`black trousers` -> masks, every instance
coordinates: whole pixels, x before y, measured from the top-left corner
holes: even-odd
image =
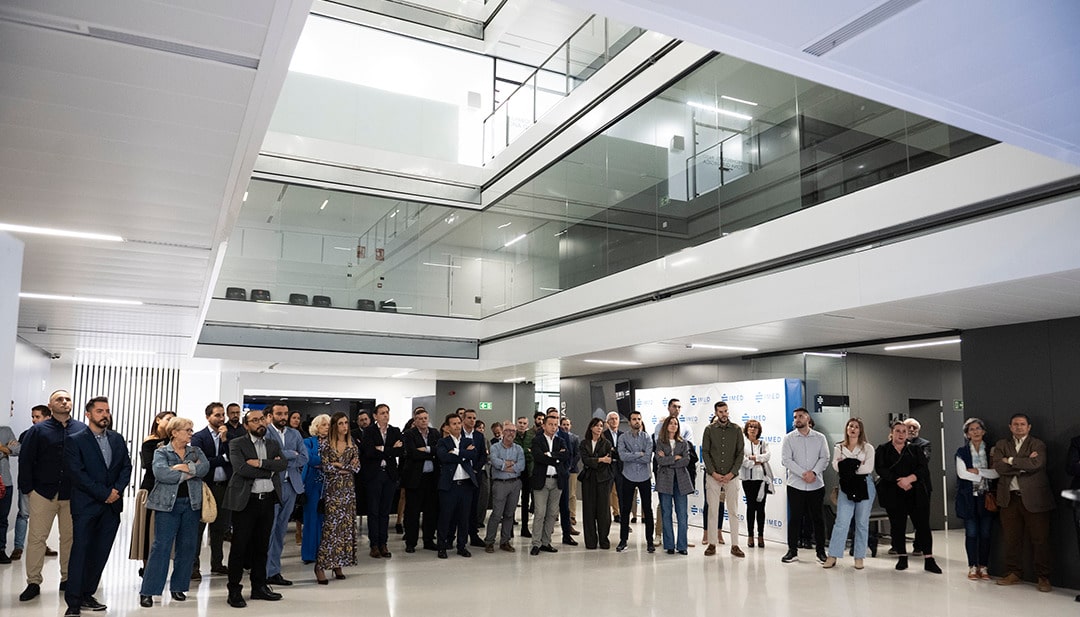
[[[765,509],[765,503],[767,496],[767,492],[762,496],[760,502],[757,499],[763,480],[742,480],[743,493],[747,508],[746,519],[748,536],[753,537],[756,522],[757,535],[762,538],[764,527],[766,522]]]
[[[239,593],[242,589],[242,581],[245,565],[250,565],[250,580],[253,590],[266,586],[266,564],[277,499],[274,492],[262,494],[252,494],[245,508],[232,514],[233,533],[228,562],[228,589],[230,593]],[[259,499],[264,494],[265,498]]]
[[[469,522],[468,527],[469,537],[474,540],[480,540],[479,531],[481,525],[479,515],[480,511],[480,500],[483,486],[487,481],[487,477],[486,472],[481,471],[476,474],[479,486],[474,489],[471,499],[469,513]]]
[[[388,545],[389,529],[389,518],[393,504],[394,497],[398,484],[385,470],[378,470],[366,478],[368,536],[369,540],[369,546],[375,548],[382,547]]]
[[[788,485],[787,489],[788,507],[788,547],[790,551],[797,551],[800,531],[800,523],[804,515],[809,516],[812,523],[816,547],[817,551],[822,552],[826,550],[823,505],[825,493],[825,487],[809,491],[804,491]]]
[[[653,510],[651,506],[651,483],[649,479],[639,482],[634,482],[623,477],[623,490],[619,497],[621,518],[620,531],[620,543],[624,543],[629,539],[631,512],[635,490],[640,494],[642,516],[645,524],[647,546],[654,546],[654,525]]]
[[[69,608],[78,608],[84,599],[88,598],[96,593],[105,566],[120,523],[120,514],[110,506],[92,508],[89,512],[72,512],[72,534],[73,538],[68,567],[68,575],[65,593],[65,600]]]
[[[437,486],[438,476],[437,472],[422,474],[419,487],[405,489],[404,540],[406,547],[416,547],[420,535],[422,518],[423,542],[424,546],[431,546],[436,544],[436,534],[438,527],[438,493]]]
[[[530,503],[532,489],[530,481],[530,476],[524,472],[521,476],[522,487],[521,485],[521,508],[522,532],[528,531],[528,526]]]
[[[610,548],[609,536],[612,519],[609,498],[612,485],[611,479],[600,482],[588,481],[580,482],[582,506],[582,517],[580,521],[583,526],[584,541],[586,548],[590,549],[599,547],[605,549]]]
[[[475,487],[470,480],[452,482],[449,490],[439,490],[439,544],[441,549],[450,550],[452,529],[456,537],[458,549],[465,549],[468,543],[471,521],[469,515]]]
[[[926,555],[933,555],[932,536],[930,525],[930,511],[929,496],[918,495],[913,499],[897,499],[886,508],[890,525],[891,547],[899,555],[907,555],[906,539],[907,519],[911,519],[915,532],[913,547],[917,547]]]

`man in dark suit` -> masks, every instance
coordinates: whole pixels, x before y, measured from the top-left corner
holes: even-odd
[[[356,473],[354,476],[354,481],[356,508],[356,514],[359,518],[365,516],[367,509],[367,493],[363,473]],[[356,445],[359,454],[361,448],[363,431],[372,424],[372,414],[366,410],[360,410],[356,418],[356,423],[357,427],[352,430],[351,434]]]
[[[271,532],[274,521],[274,505],[281,500],[282,488],[280,475],[289,465],[275,439],[266,439],[266,420],[261,410],[250,410],[243,419],[248,432],[248,436],[232,439],[229,443],[229,458],[234,469],[225,494],[224,507],[232,511],[233,533],[228,564],[228,604],[239,609],[247,605],[242,595],[242,581],[245,564],[250,564],[251,599],[281,600],[281,594],[275,592],[266,584],[266,563]]]
[[[1053,564],[1053,552],[1049,538],[1051,513],[1056,507],[1046,470],[1047,454],[1045,443],[1030,435],[1031,425],[1028,416],[1023,413],[1016,413],[1010,419],[1011,438],[1000,439],[992,450],[990,456],[994,468],[999,474],[997,497],[1005,547],[1005,563],[1006,575],[997,581],[997,585],[1012,585],[1022,582],[1023,549],[1025,537],[1029,539],[1038,590],[1044,592],[1052,591],[1050,580]]]
[[[477,480],[473,466],[478,450],[473,442],[462,435],[462,420],[456,413],[448,415],[446,421],[451,435],[438,441],[436,454],[440,463],[439,490],[439,543],[438,558],[447,559],[447,551],[450,547],[450,537],[451,529],[456,529],[457,553],[464,557],[472,557],[466,546],[471,523],[470,514],[473,493],[477,487]]]
[[[388,548],[388,535],[389,517],[393,502],[393,498],[399,482],[398,459],[401,454],[403,445],[401,432],[398,428],[389,425],[390,407],[384,403],[376,406],[374,423],[363,430],[360,449],[361,463],[361,471],[367,494],[367,513],[370,554],[371,558],[388,558],[392,556]]]
[[[473,464],[473,469],[477,479],[478,490],[473,492],[470,508],[469,536],[471,545],[475,547],[484,548],[485,544],[483,540],[479,535],[479,516],[481,491],[479,487],[486,481],[486,467],[488,459],[487,442],[481,430],[477,430],[477,412],[472,409],[466,409],[461,412],[462,424],[462,437],[470,440],[476,448],[476,458]]]
[[[532,547],[529,554],[536,556],[542,551],[554,553],[558,551],[551,544],[555,519],[559,512],[559,502],[562,492],[566,490],[569,475],[567,466],[570,456],[568,445],[556,435],[560,418],[556,412],[546,417],[543,424],[543,431],[534,437],[531,446],[534,468],[531,483],[533,492],[534,510]]]
[[[521,526],[520,535],[524,538],[531,538],[532,535],[528,527],[528,516],[530,512],[531,487],[530,483],[532,468],[531,438],[529,438],[528,421],[527,416],[521,416],[516,419],[515,443],[520,446],[525,454],[526,462],[526,467],[520,478],[521,482]]]
[[[423,518],[423,547],[427,550],[437,550],[436,535],[438,524],[438,471],[436,459],[436,450],[440,436],[436,430],[430,428],[428,411],[421,407],[414,411],[413,426],[403,434],[403,460],[401,474],[401,482],[406,495],[404,529],[404,539],[407,553],[414,553],[420,532],[420,519]]]
[[[559,423],[559,429],[556,434],[561,438],[568,447],[569,457],[567,462],[568,478],[567,486],[562,492],[559,503],[560,513],[560,522],[563,536],[562,540],[563,544],[574,546],[579,544],[571,537],[580,534],[572,527],[576,517],[576,495],[573,509],[571,509],[571,497],[574,493],[577,476],[577,467],[580,463],[579,449],[580,445],[580,437],[571,432],[572,424],[570,418],[561,415]],[[550,408],[557,413],[556,408]]]
[[[123,506],[123,492],[130,480],[132,469],[131,459],[123,437],[111,430],[111,411],[107,397],[96,397],[87,402],[86,409],[88,429],[72,435],[64,449],[65,465],[72,482],[71,500],[73,538],[65,597],[68,616],[79,615],[81,607],[93,611],[103,611],[107,608],[94,597],[120,523]]]
[[[217,504],[223,503],[228,481],[232,474],[232,467],[228,460],[228,450],[229,428],[225,421],[225,408],[221,402],[211,402],[205,409],[207,426],[193,435],[191,445],[200,448],[208,458],[211,467],[203,480],[211,491]],[[209,525],[209,542],[211,553],[211,573],[228,575],[228,571],[224,564],[223,545],[225,534],[229,529],[231,518],[228,510],[220,506],[216,520]],[[197,554],[192,576],[200,572],[200,560]],[[200,522],[199,533],[200,542],[207,524]]]

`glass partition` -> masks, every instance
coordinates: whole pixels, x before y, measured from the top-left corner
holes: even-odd
[[[254,180],[223,264],[215,297],[250,297],[255,289],[266,291],[272,301],[306,303],[341,308],[480,318],[592,281],[967,153],[994,143],[989,139],[835,89],[726,56],[719,56],[682,78],[483,212]],[[497,111],[485,139],[497,142],[517,130],[528,115],[513,99]],[[538,101],[551,84],[541,77],[553,72],[530,76],[529,101]]]

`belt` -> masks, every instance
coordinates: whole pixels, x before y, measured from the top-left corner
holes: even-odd
[[[517,478],[495,478],[494,477],[493,482],[511,482],[518,481],[521,479]]]
[[[468,484],[472,484],[471,480],[455,480],[454,479],[453,484],[460,486]]]
[[[1010,491],[1010,495],[1017,496],[1021,495],[1021,491],[1017,490],[1012,490],[1014,491]]]
[[[276,497],[275,493],[272,490],[271,492],[257,493],[252,493],[251,497],[257,500],[264,500]]]
[[[546,478],[556,478],[558,477],[557,474],[550,474],[546,475]]]

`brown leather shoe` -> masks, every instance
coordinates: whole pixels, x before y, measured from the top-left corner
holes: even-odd
[[[372,547],[370,550],[369,554],[371,558],[373,558],[378,559],[382,557],[381,552],[378,547]]]
[[[379,547],[379,553],[382,558],[391,558],[392,554],[386,545],[382,545],[384,546]]]
[[[15,548],[12,552],[10,556],[11,560],[14,561],[21,559],[23,552],[23,548]]]
[[[1022,580],[1015,572],[1010,572],[1007,576],[1003,577],[996,582],[997,585],[1002,586],[1014,585],[1022,582]]]
[[[744,553],[738,545],[736,545],[731,547],[731,555],[741,558],[745,557]]]
[[[1043,592],[1048,592],[1052,591],[1052,587],[1048,578],[1044,577],[1039,577],[1037,583],[1037,587],[1038,591]]]
[[[716,546],[713,544],[709,544],[704,552],[705,557],[706,556],[712,556],[716,554]]]
[[[517,550],[508,542],[500,544],[499,548],[503,551],[513,553]]]
[[[48,556],[57,556],[58,552],[55,550],[46,546],[46,550],[45,555]]]

